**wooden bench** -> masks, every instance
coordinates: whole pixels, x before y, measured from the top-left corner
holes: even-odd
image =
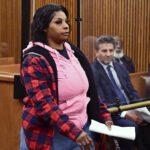
[[[130,78],[132,83],[134,87],[138,92],[142,98],[145,98],[146,94],[146,91],[147,87],[145,79],[142,77],[147,76],[148,76],[148,73],[146,72],[143,72],[139,73],[134,73],[130,74]]]
[[[22,112],[22,108],[23,104],[20,101],[13,98],[14,88],[14,76],[15,74],[19,74],[20,66],[19,64],[15,64],[11,65],[0,65],[0,144],[1,150],[19,150],[20,140],[19,141],[21,124],[22,119],[21,118]]]

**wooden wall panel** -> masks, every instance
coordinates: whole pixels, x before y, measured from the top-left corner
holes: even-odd
[[[69,12],[69,16],[71,27],[71,31],[69,41],[70,41],[76,45],[77,45],[77,21],[76,23],[75,19],[77,15],[77,0],[35,0],[35,10],[40,7],[46,4],[52,3],[59,4],[60,4],[67,8],[68,12]],[[30,19],[32,23],[33,13],[33,0],[31,0],[31,19]]]
[[[111,35],[118,35],[122,37],[124,41],[124,48],[126,55],[130,56],[133,60],[137,72],[147,71],[148,65],[150,61],[150,52],[149,48],[150,38],[150,34],[149,30],[150,26],[150,0],[121,0],[123,1],[117,0],[92,0],[94,1],[88,0],[81,0],[81,11],[82,9],[81,15],[83,19],[82,24],[82,29],[81,34],[82,38],[81,43],[81,48],[86,54],[90,58],[91,62],[94,60],[95,54],[93,49],[94,45],[94,41],[96,37],[104,34]],[[70,0],[71,1],[63,0],[35,0],[35,9],[36,9],[48,3],[55,3],[64,5],[69,11],[72,28],[72,31],[70,37],[70,41],[77,45],[76,41],[77,35],[76,23],[75,21],[77,8],[76,5],[76,1]],[[31,8],[31,15],[32,13],[32,6]],[[30,4],[32,5],[33,0]]]
[[[92,0],[94,1],[88,0],[81,0],[82,9],[81,14],[83,20],[82,23],[82,39],[81,43],[82,43],[81,49],[84,51],[91,61],[92,62],[95,56],[94,47],[94,39],[102,35],[113,35],[113,36],[117,35],[122,37],[124,42],[124,48],[125,54],[132,58],[133,61],[135,65],[136,72],[148,71],[148,63],[150,63],[150,0]]]
[[[15,61],[16,63],[20,61],[21,43],[21,0],[10,0],[12,1],[6,0],[0,0],[0,57],[15,57]],[[3,48],[5,52],[3,53],[1,53],[1,52]]]
[[[124,48],[126,55],[130,56],[133,60],[137,72],[146,71],[150,62],[150,0],[92,0],[81,0],[81,15],[83,19],[81,26],[81,48],[86,54],[92,62],[95,56],[94,47],[94,42],[95,38],[101,35],[107,34],[108,35],[118,35],[122,37],[124,41]],[[2,56],[15,57],[15,62],[20,62],[21,37],[21,0],[10,0],[12,1],[5,0],[1,0],[0,3],[0,51],[3,43],[8,43],[4,46],[6,46],[6,51],[8,48],[8,52]],[[35,10],[40,7],[46,4],[51,3],[61,4],[65,6],[68,10],[70,15],[69,17],[71,21],[70,23],[72,27],[71,35],[69,40],[77,46],[77,24],[75,20],[77,13],[77,0],[35,0]],[[32,23],[33,5],[33,0],[31,0],[31,21]]]

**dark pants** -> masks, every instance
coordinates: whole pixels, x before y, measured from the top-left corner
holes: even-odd
[[[140,126],[135,123],[135,122],[128,120],[124,118],[121,118],[119,114],[116,114],[112,115],[112,117],[113,121],[115,126],[116,125],[124,127],[135,127],[136,133],[136,140],[134,141],[123,139],[119,139],[119,143],[121,148],[121,150],[131,150],[135,149],[133,148],[136,143],[137,147],[139,147],[140,150],[142,146],[142,150],[148,150],[150,147],[150,125],[146,126]]]
[[[115,126],[116,125],[123,127],[135,127],[136,133],[138,132],[138,125],[137,127],[136,123],[133,122],[124,118],[121,118],[120,115],[116,114],[111,116],[113,117],[112,118]],[[120,138],[119,141],[119,143],[121,150],[133,150],[134,145],[134,141],[124,139]]]
[[[143,150],[150,150],[150,124],[146,125],[148,126],[140,126],[139,130],[139,134],[141,141],[142,144],[143,142],[143,149],[141,150],[145,149]]]

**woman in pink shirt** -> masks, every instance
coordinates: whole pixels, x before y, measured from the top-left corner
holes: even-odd
[[[27,95],[24,99],[23,115],[22,116],[23,120],[22,125],[23,127],[21,131],[21,143],[20,150],[50,150],[52,149],[57,150],[77,150],[79,149],[94,150],[93,136],[89,129],[90,120],[93,119],[99,121],[103,121],[109,128],[112,123],[110,115],[106,109],[106,106],[99,101],[90,65],[83,53],[73,45],[67,42],[70,31],[68,20],[68,12],[62,5],[48,4],[38,9],[33,19],[33,22],[31,28],[31,34],[32,42],[30,42],[26,49],[23,50],[24,59],[22,63],[21,78],[22,83],[25,87]]]

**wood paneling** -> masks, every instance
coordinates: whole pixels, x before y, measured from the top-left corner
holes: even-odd
[[[83,20],[81,23],[81,48],[89,58],[92,63],[95,56],[94,48],[94,44],[95,38],[101,35],[118,35],[122,37],[124,42],[124,48],[125,54],[132,58],[136,68],[136,72],[148,71],[148,63],[150,63],[150,0],[89,0],[81,0],[81,16]],[[12,1],[5,0],[1,0],[0,3],[0,51],[4,44],[5,46],[5,52],[8,51],[7,53],[0,54],[1,57],[7,56],[8,57],[15,57],[15,62],[20,62],[21,40],[21,0],[10,0]],[[67,8],[69,12],[70,23],[72,27],[71,35],[69,40],[77,46],[77,24],[75,20],[77,16],[77,0],[35,0],[35,10],[40,7],[46,4],[51,3],[61,4]],[[32,23],[33,11],[33,0],[30,0],[31,4],[31,21]]]
[[[76,45],[77,45],[77,21],[76,23],[75,19],[77,15],[77,1],[75,0],[35,0],[35,10],[40,7],[46,4],[52,3],[59,4],[63,5],[66,9],[67,7],[68,13],[69,11],[69,16],[71,27],[71,31],[69,41],[70,41]],[[30,19],[32,23],[33,13],[33,0],[31,0],[31,19]]]
[[[10,82],[0,81],[0,90],[2,94],[0,96],[0,121],[1,119],[0,128],[0,141],[1,149],[4,150],[19,150],[20,144],[20,132],[22,119],[21,118],[22,112],[22,108],[23,104],[18,100],[13,99],[13,82]]]
[[[0,59],[0,65],[11,64],[15,64],[15,58],[13,57],[3,57],[1,58]]]
[[[3,53],[1,54],[0,55],[2,57],[15,57],[15,62],[19,62],[20,61],[21,43],[21,0],[10,0],[12,1],[6,0],[0,0],[0,53]],[[6,52],[1,52],[3,50]],[[5,48],[4,46],[5,44]]]
[[[81,15],[83,19],[82,24],[82,42],[81,40],[82,45],[81,49],[84,51],[91,61],[92,62],[95,56],[94,48],[94,44],[93,43],[95,38],[100,36],[103,35],[110,35],[114,36],[117,35],[122,37],[124,42],[124,48],[125,54],[132,58],[133,61],[135,65],[135,68],[136,72],[148,71],[148,63],[150,63],[150,0],[91,0],[81,0],[82,9],[82,13]]]
[[[19,150],[20,148],[20,132],[22,119],[21,118],[22,114],[22,110],[23,104],[22,102],[13,98],[14,88],[14,82],[13,77],[14,79],[14,74],[18,74],[20,69],[20,65],[16,64],[12,65],[0,65],[0,107],[0,140],[1,150]]]

